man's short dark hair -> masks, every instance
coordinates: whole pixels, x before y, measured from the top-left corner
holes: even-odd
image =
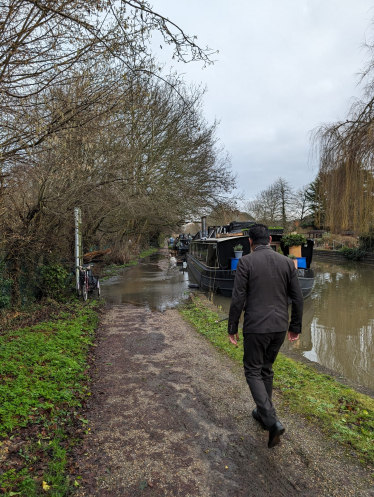
[[[256,224],[252,226],[251,226],[249,230],[249,237],[255,245],[268,245],[270,241],[268,227],[262,224]]]

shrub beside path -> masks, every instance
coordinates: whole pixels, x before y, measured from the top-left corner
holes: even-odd
[[[267,434],[252,420],[251,411],[254,406],[244,379],[242,368],[218,351],[183,320],[178,311],[152,312],[142,307],[124,304],[111,307],[106,313],[98,330],[95,365],[90,406],[85,415],[89,421],[90,431],[77,458],[82,478],[82,485],[78,492],[79,496],[122,497],[133,497],[146,495],[191,497],[308,496],[374,496],[374,481],[369,471],[353,459],[346,456],[344,450],[299,416],[284,412],[279,413],[287,429],[281,445],[271,450],[267,449]]]

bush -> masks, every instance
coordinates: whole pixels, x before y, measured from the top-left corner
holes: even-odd
[[[306,243],[307,241],[304,235],[300,234],[290,234],[282,237],[282,240],[284,244],[284,246],[288,247],[293,246],[300,246]]]
[[[314,229],[315,229],[313,224],[309,223],[303,223],[299,226],[303,229],[305,229],[311,227]]]
[[[374,230],[370,230],[369,233],[360,236],[359,241],[359,249],[367,252],[374,252]]]
[[[40,273],[40,289],[43,296],[50,297],[56,299],[60,298],[66,293],[68,289],[69,275],[69,271],[65,267],[58,263],[42,266]]]
[[[122,243],[118,243],[111,246],[111,252],[105,259],[105,263],[111,264],[122,265],[126,263],[131,259],[133,250],[131,250],[130,244],[126,242]]]
[[[365,251],[358,248],[355,249],[353,248],[344,247],[338,251],[341,254],[347,258],[351,260],[358,261],[364,258],[364,257],[366,253]]]

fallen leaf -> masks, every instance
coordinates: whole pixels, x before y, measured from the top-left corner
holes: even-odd
[[[48,485],[44,480],[42,483],[42,487],[44,491],[48,491],[50,487],[50,485]]]
[[[228,466],[225,466],[225,469],[228,469]]]
[[[148,486],[153,487],[154,485],[152,482],[148,481]]]

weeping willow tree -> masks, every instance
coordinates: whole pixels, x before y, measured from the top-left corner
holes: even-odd
[[[353,230],[358,234],[373,232],[374,226],[374,80],[373,76],[374,68],[374,43],[369,45],[370,61],[362,74],[363,97],[352,104],[345,120],[323,125],[314,133],[314,143],[319,161],[320,192],[325,198],[326,217],[325,222],[334,233],[341,230]]]
[[[374,113],[364,108],[360,115],[350,115],[350,120],[344,123],[338,123],[334,125],[325,126],[318,131],[318,135],[320,158],[319,166],[320,172],[320,192],[325,198],[326,217],[325,224],[329,226],[332,231],[347,230],[353,230],[359,233],[370,232],[374,226],[374,143],[373,139]]]

